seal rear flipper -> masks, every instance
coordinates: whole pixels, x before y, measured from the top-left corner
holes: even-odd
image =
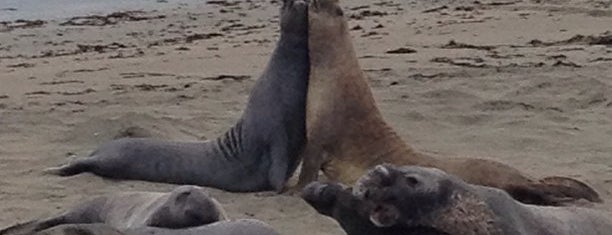
[[[566,177],[556,176],[546,177],[539,180],[540,183],[545,184],[551,186],[556,186],[558,191],[567,197],[571,198],[580,199],[585,199],[591,202],[602,203],[603,201],[600,196],[593,188],[589,186],[585,183],[578,180]]]
[[[36,232],[36,228],[38,224],[38,220],[33,220],[28,222],[16,224],[7,228],[0,230],[0,235],[22,235],[31,234],[35,232]]]
[[[571,202],[577,201],[581,199],[585,199],[591,202],[602,202],[602,201],[597,192],[582,182],[573,179],[562,177],[547,177],[536,183],[532,183],[525,185],[512,185],[504,188],[513,198],[523,203],[548,206],[561,206]]]
[[[78,174],[89,171],[91,171],[94,163],[90,157],[86,159],[80,159],[72,161],[64,165],[57,167],[53,167],[47,168],[43,170],[43,174],[62,176],[70,176]]]

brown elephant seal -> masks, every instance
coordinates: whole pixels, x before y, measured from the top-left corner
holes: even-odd
[[[585,184],[573,179],[562,177],[549,178],[538,181],[527,176],[510,166],[490,160],[467,158],[450,158],[440,159],[417,152],[407,145],[391,127],[386,123],[377,107],[366,78],[360,67],[345,18],[337,0],[312,0],[309,9],[309,45],[311,65],[306,117],[307,143],[303,153],[303,163],[297,188],[302,188],[307,184],[317,179],[320,168],[329,179],[347,184],[352,184],[371,167],[383,163],[435,167],[460,177],[470,183],[500,188],[505,190],[521,201],[535,204],[556,205],[569,199],[578,199],[582,198],[595,202],[601,201],[597,192]]]
[[[612,213],[587,208],[573,207],[559,207],[526,205],[515,200],[504,191],[490,187],[469,184],[457,177],[446,173],[438,169],[412,166],[396,166],[385,164],[376,166],[359,180],[353,189],[353,193],[356,197],[374,205],[370,211],[370,221],[380,227],[391,227],[396,225],[411,226],[427,226],[449,234],[492,235],[573,235],[577,234],[586,235],[602,235],[609,234],[612,230]]]
[[[281,235],[268,225],[260,221],[252,219],[241,219],[232,221],[221,221],[196,227],[175,229],[148,227],[133,228],[121,230],[117,229],[105,224],[76,224],[62,225],[35,233],[35,235]]]
[[[423,226],[405,226],[401,224],[385,227],[379,227],[372,223],[369,218],[369,212],[373,205],[355,197],[352,193],[351,189],[336,183],[328,183],[312,182],[303,189],[302,194],[302,198],[319,213],[330,217],[337,221],[347,235],[451,235],[432,228]]]
[[[44,172],[63,176],[69,176],[87,172],[110,178],[206,186],[230,191],[243,192],[282,190],[286,182],[296,169],[300,161],[299,157],[305,142],[305,109],[309,72],[307,4],[304,0],[284,0],[280,13],[280,38],[265,70],[254,86],[243,114],[236,124],[223,135],[216,139],[203,142],[175,142],[144,138],[123,138],[103,144],[87,158],[75,160],[59,167],[48,169]]]
[[[118,229],[141,227],[145,226],[169,228],[183,228],[213,223],[227,218],[225,211],[218,201],[213,198],[202,188],[195,186],[181,186],[168,193],[144,192],[126,192],[97,197],[80,204],[65,212],[47,219],[36,220],[10,227],[0,231],[0,235],[11,234],[27,234],[64,224],[74,224],[103,223]]]

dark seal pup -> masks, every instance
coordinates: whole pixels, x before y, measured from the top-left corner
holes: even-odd
[[[235,126],[217,139],[204,142],[173,142],[150,139],[119,139],[102,145],[87,158],[73,161],[63,166],[46,170],[47,173],[66,176],[89,172],[108,178],[137,180],[206,186],[230,191],[243,192],[281,190],[300,162],[299,156],[305,143],[305,106],[309,73],[307,3],[302,0],[284,0],[280,13],[280,21],[281,35],[267,67],[253,88],[245,110]]]
[[[369,220],[369,212],[371,205],[364,201],[352,195],[351,189],[340,184],[313,182],[306,186],[302,192],[302,198],[318,212],[332,218],[338,222],[347,235],[451,235],[435,230],[437,229],[426,227],[397,225],[386,227],[378,227]]]
[[[281,235],[268,225],[260,221],[252,219],[241,219],[233,221],[221,221],[206,225],[196,227],[177,229],[173,229],[146,227],[120,230],[104,224],[78,224],[62,225],[35,233],[35,235]]]
[[[585,184],[574,179],[563,177],[551,177],[543,179],[534,179],[512,167],[492,160],[469,158],[438,158],[417,152],[405,143],[384,119],[376,104],[365,75],[362,71],[354,49],[346,18],[337,0],[312,0],[309,7],[309,47],[311,64],[306,113],[307,144],[303,152],[303,163],[298,185],[293,191],[298,191],[307,184],[317,179],[319,170],[322,170],[329,179],[351,185],[370,168],[380,163],[391,163],[401,165],[414,165],[439,168],[456,175],[470,183],[500,188],[505,190],[521,201],[536,204],[557,205],[565,202],[569,199],[585,199],[595,202],[601,201],[598,193]]]
[[[13,226],[0,231],[0,235],[29,234],[63,224],[76,224],[103,223],[118,229],[145,227],[143,226],[170,228],[182,228],[203,225],[227,219],[226,213],[218,201],[213,198],[202,188],[195,186],[181,186],[168,193],[144,192],[128,192],[112,194],[95,198],[80,204],[61,214],[47,219],[37,220]]]
[[[476,235],[605,235],[612,233],[612,214],[594,209],[575,207],[557,207],[526,205],[515,200],[504,191],[494,188],[469,184],[457,177],[448,174],[438,169],[409,166],[399,167],[387,164],[376,166],[360,179],[353,189],[353,195],[374,205],[370,211],[370,221],[380,227],[391,227],[396,225],[411,226],[428,226],[449,234]]]

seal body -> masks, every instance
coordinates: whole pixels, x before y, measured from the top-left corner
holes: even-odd
[[[67,224],[65,225],[61,225],[54,227],[38,232],[34,233],[34,235],[126,235],[117,229],[105,224]]]
[[[120,193],[98,197],[82,203],[61,214],[47,219],[37,220],[14,226],[0,231],[1,235],[16,234],[28,234],[64,224],[86,224],[103,223],[117,229],[122,229],[142,227],[182,228],[203,225],[227,219],[226,213],[218,201],[211,197],[202,188],[194,186],[181,186],[168,193],[138,192],[130,192]]]
[[[173,142],[151,139],[118,139],[102,145],[87,158],[76,160],[60,167],[48,169],[47,173],[66,176],[87,172],[110,178],[140,180],[159,182],[196,185],[213,187],[229,191],[255,191],[280,190],[299,164],[299,156],[305,142],[305,106],[309,72],[307,3],[302,0],[285,0],[280,13],[281,35],[267,67],[254,86],[243,114],[234,126],[219,138],[205,142]]]
[[[515,200],[502,190],[494,188],[469,184],[457,177],[437,169],[412,166],[404,166],[400,167],[385,164],[376,166],[359,180],[353,190],[353,195],[371,205],[369,215],[370,220],[379,227],[406,226],[428,226],[449,234],[498,235],[569,235],[573,234],[596,235],[609,234],[612,228],[612,214],[593,209],[574,207],[558,207],[527,205]]]
[[[35,235],[81,235],[85,234],[90,235],[280,235],[268,225],[260,221],[251,219],[243,219],[232,221],[222,221],[206,225],[196,227],[176,229],[159,228],[151,227],[146,227],[126,229],[120,230],[104,224],[72,224],[59,226],[36,233]]]
[[[523,174],[513,167],[492,160],[468,158],[437,158],[417,152],[407,145],[391,127],[386,123],[377,107],[366,78],[359,65],[345,17],[337,0],[312,0],[309,7],[309,46],[311,65],[306,114],[307,143],[303,153],[303,163],[297,188],[302,188],[307,184],[317,179],[318,171],[322,170],[329,179],[351,185],[370,168],[378,164],[387,163],[402,165],[414,165],[439,168],[456,175],[471,183],[504,189],[523,202],[536,204],[555,205],[568,198],[582,198],[596,202],[602,201],[596,191],[585,184],[573,179],[562,177],[553,177],[557,180],[535,180]]]

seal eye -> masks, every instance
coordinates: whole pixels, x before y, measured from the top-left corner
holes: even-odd
[[[408,186],[413,187],[417,186],[419,184],[419,180],[416,177],[412,176],[407,176],[406,175],[405,180]]]

